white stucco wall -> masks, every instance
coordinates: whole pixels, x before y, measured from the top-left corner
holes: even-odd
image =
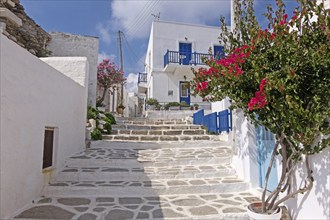
[[[72,57],[74,56],[83,57],[87,57],[89,65],[88,88],[88,104],[94,106],[95,106],[96,102],[96,98],[97,74],[98,57],[99,41],[97,37],[85,36],[70,34],[66,33],[52,32],[50,34],[52,38],[47,48],[52,51],[51,56],[59,57],[68,56]]]
[[[326,220],[330,219],[330,147],[329,147],[319,154],[311,156],[311,168],[313,171],[314,183],[313,187],[310,192],[304,194],[300,194],[295,198],[290,199],[286,204],[291,212],[292,219],[307,220]],[[296,173],[295,180],[298,185],[301,183],[301,179],[306,175],[305,166],[299,166]],[[280,173],[277,174],[280,176]]]
[[[330,147],[319,154],[311,156],[311,166],[314,172],[313,176],[315,180],[313,188],[309,193],[301,194],[285,203],[290,211],[292,219],[321,220],[330,219]],[[233,116],[234,124],[234,128],[233,132],[235,133],[233,164],[236,170],[238,177],[250,182],[252,189],[260,192],[258,156],[256,141],[256,132],[254,126],[250,124],[240,111],[238,110]],[[297,169],[295,182],[299,185],[301,183],[301,179],[305,174],[304,168],[300,167]],[[280,157],[277,160],[277,165],[278,179],[280,179],[280,174],[281,168]]]
[[[238,177],[250,182],[251,183],[251,187],[255,188],[259,187],[259,175],[258,171],[259,169],[258,160],[258,156],[256,142],[256,131],[254,127],[244,116],[242,110],[234,110],[233,113],[233,131],[231,132],[234,136],[233,145],[234,154],[233,159],[233,164],[236,170]]]
[[[0,47],[1,107],[0,120],[0,219],[6,219],[39,196],[43,187],[44,175],[42,171],[44,131],[46,126],[55,128],[55,134],[53,160],[53,173],[59,170],[64,164],[65,159],[76,152],[85,149],[85,143],[86,93],[86,88],[82,86],[17,45],[1,34]],[[80,70],[85,72],[78,75],[87,76],[87,62],[82,62]]]

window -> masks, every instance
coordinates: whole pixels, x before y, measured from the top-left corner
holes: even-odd
[[[189,93],[189,87],[187,83],[182,83],[180,84],[181,86],[181,97],[188,97]]]
[[[44,137],[44,143],[43,160],[43,169],[50,167],[53,165],[53,152],[54,134],[54,129],[50,128],[46,128],[45,130]]]

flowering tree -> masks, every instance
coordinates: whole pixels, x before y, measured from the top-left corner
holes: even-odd
[[[113,61],[112,63],[109,59],[105,59],[98,65],[97,70],[97,80],[98,84],[102,89],[103,90],[102,95],[97,101],[97,106],[100,106],[104,100],[106,93],[110,88],[116,86],[114,85],[122,83],[126,80],[125,79],[123,75],[123,72],[118,69],[118,68]]]
[[[318,153],[329,146],[330,90],[330,12],[322,3],[318,5],[315,0],[299,0],[300,6],[295,9],[293,17],[289,18],[285,11],[285,6],[282,0],[276,0],[276,11],[269,5],[265,15],[269,22],[268,29],[262,29],[257,22],[253,7],[253,0],[235,1],[235,21],[236,27],[233,32],[228,31],[223,18],[221,27],[222,31],[220,38],[226,48],[227,56],[219,60],[212,57],[205,62],[210,68],[202,68],[194,72],[195,77],[191,83],[195,93],[211,101],[216,101],[228,97],[232,100],[232,108],[240,108],[252,123],[263,125],[275,134],[276,140],[270,164],[267,172],[265,188],[262,198],[263,204],[262,212],[273,211],[285,200],[310,190],[313,185],[313,175],[309,162],[309,156]],[[266,198],[267,182],[274,159],[277,154],[281,154],[282,166],[282,173],[277,188]],[[296,166],[301,162],[305,165],[307,175],[304,184],[297,188],[293,187],[293,177]],[[279,199],[280,193],[286,193]]]

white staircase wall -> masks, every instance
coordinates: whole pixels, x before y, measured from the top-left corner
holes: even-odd
[[[84,149],[86,108],[86,87],[82,86],[45,63],[2,35],[1,34],[0,45],[1,108],[0,123],[0,137],[1,142],[0,151],[0,219],[7,219],[34,199],[41,195],[44,182],[44,176],[42,170],[44,133],[45,127],[55,127],[55,138],[53,168],[54,172],[63,165],[66,158],[76,152]],[[87,77],[87,71],[85,71],[84,76]]]

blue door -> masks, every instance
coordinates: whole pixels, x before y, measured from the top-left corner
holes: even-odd
[[[259,174],[259,179],[260,187],[264,188],[265,182],[265,178],[267,171],[271,158],[272,153],[275,145],[275,141],[274,136],[271,132],[267,130],[262,126],[258,126],[257,131],[257,140],[258,152]],[[275,161],[274,161],[271,173],[268,181],[268,185],[267,189],[270,191],[274,190],[277,186],[278,179],[277,176],[277,170]]]
[[[192,44],[190,43],[179,43],[179,63],[185,65],[189,65],[191,60],[192,54]]]
[[[188,105],[190,105],[190,90],[189,83],[184,81],[180,81],[179,88],[180,92],[179,90],[180,96],[180,103],[184,102]]]
[[[220,60],[219,59],[224,57],[225,55],[224,51],[224,47],[222,46],[215,45],[214,48],[214,57],[216,60]]]

